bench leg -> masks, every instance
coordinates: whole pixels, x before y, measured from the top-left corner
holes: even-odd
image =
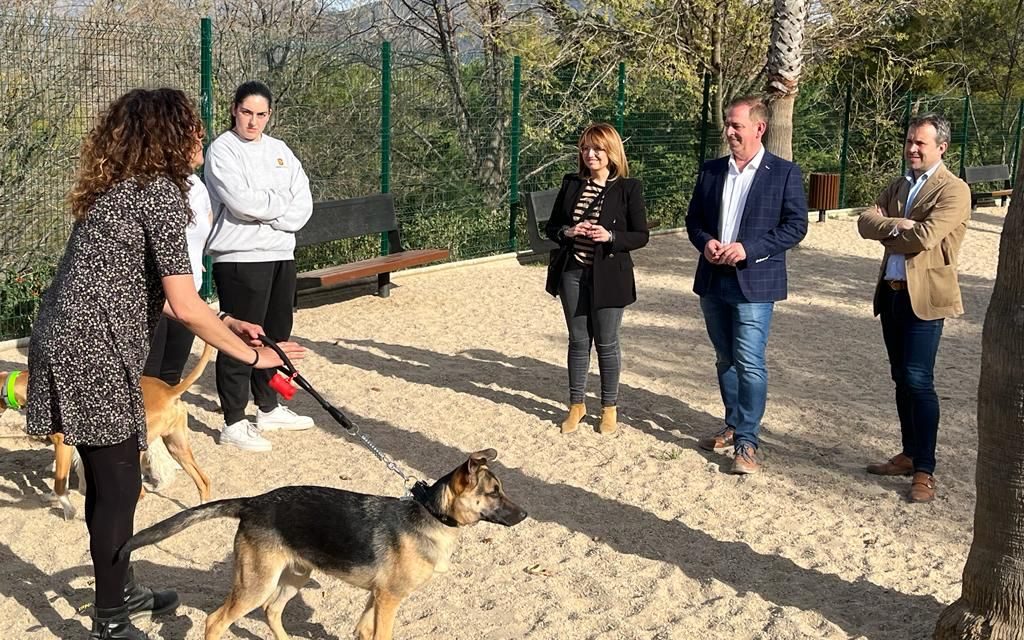
[[[377,296],[384,298],[389,297],[391,285],[390,280],[390,275],[389,271],[384,273],[378,274],[378,287]]]

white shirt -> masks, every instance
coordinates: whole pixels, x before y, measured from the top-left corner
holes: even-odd
[[[719,241],[723,244],[728,244],[736,241],[744,209],[756,172],[764,157],[765,150],[763,145],[751,160],[747,163],[741,172],[734,159],[731,155],[728,162],[728,170],[722,196],[719,236]]]
[[[916,197],[926,182],[934,173],[941,163],[941,161],[930,168],[915,180],[911,171],[906,174],[905,179],[911,184],[904,209],[904,218],[909,215]],[[884,280],[906,280],[906,257],[902,254],[891,254],[887,260]],[[891,235],[899,235],[898,230]]]
[[[201,289],[203,276],[203,267],[202,262],[205,246],[212,227],[212,210],[211,201],[207,189],[198,176],[194,175],[188,177],[190,188],[188,194],[188,200],[192,213],[193,219],[186,229],[187,246],[193,275],[197,290]]]

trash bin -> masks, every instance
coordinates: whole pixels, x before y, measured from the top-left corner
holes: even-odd
[[[826,218],[826,210],[839,208],[839,195],[840,173],[811,173],[810,178],[808,204],[809,210],[819,210],[818,222],[824,222]]]

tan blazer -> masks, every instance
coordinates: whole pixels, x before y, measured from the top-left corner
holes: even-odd
[[[874,315],[880,314],[880,296],[887,262],[891,254],[904,254],[906,259],[907,285],[913,311],[918,318],[925,320],[954,317],[964,313],[957,272],[959,251],[971,212],[970,188],[941,163],[915,197],[909,217],[918,223],[912,228],[892,236],[898,220],[905,217],[905,205],[911,185],[905,177],[896,178],[878,197],[875,204],[885,212],[884,216],[878,214],[873,207],[862,213],[858,220],[858,227],[861,237],[881,241],[885,249],[874,298]]]

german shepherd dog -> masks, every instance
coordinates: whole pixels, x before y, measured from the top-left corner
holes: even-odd
[[[430,580],[433,574],[446,572],[462,527],[485,521],[512,527],[526,518],[526,512],[507,498],[498,479],[486,466],[497,457],[495,449],[471,453],[467,461],[432,485],[418,484],[411,500],[369,495],[318,486],[286,486],[255,497],[219,500],[183,511],[134,535],[120,551],[122,559],[135,549],[158,542],[202,521],[226,516],[240,520],[234,543],[234,583],[225,603],[207,618],[204,640],[219,640],[232,623],[262,605],[275,640],[289,639],[282,625],[282,610],[317,569],[371,592],[354,632],[359,640],[392,640],[395,616],[402,600]]]

